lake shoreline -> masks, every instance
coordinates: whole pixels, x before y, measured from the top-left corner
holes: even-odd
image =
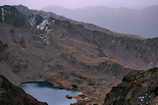
[[[53,102],[53,105],[62,105],[60,104],[68,105],[78,102],[78,100],[74,98],[70,99],[69,100],[66,96],[68,95],[73,96],[80,96],[80,91],[73,90],[61,88],[54,87],[54,85],[53,84],[46,81],[27,81],[29,82],[24,82],[18,87],[20,87],[27,93],[34,97],[40,101],[48,103],[48,105],[52,105]]]
[[[70,91],[79,91],[81,90],[77,89],[71,87],[67,88],[63,86],[58,86],[48,81],[41,81],[43,80],[39,81],[36,81],[32,80],[34,81],[21,82],[19,85],[19,86],[24,84],[38,82],[36,83],[44,82],[48,84],[51,88],[62,89]]]

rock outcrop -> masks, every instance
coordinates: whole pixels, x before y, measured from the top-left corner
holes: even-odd
[[[10,24],[14,26],[19,27],[27,25],[29,23],[27,23],[25,15],[21,14],[14,6],[10,6],[6,5],[4,6],[0,6],[0,21],[1,23],[5,23]]]
[[[134,72],[130,73],[126,76],[124,78],[122,82],[117,86],[112,88],[111,92],[108,94],[107,95],[105,99],[104,105],[157,105],[158,103],[158,72],[158,68],[153,68],[148,71],[140,72]]]
[[[20,88],[16,86],[11,83],[4,77],[0,75],[0,105],[48,105],[48,104],[41,102],[40,102],[31,96],[25,93],[24,90],[23,90]]]

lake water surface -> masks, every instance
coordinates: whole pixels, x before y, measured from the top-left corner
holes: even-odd
[[[65,90],[65,89],[54,88],[53,85],[49,84],[51,83],[45,82],[26,82],[28,83],[24,83],[19,86],[22,87],[26,93],[27,93],[31,95],[40,101],[47,102],[48,104],[49,105],[71,105],[69,104],[73,103],[77,101],[74,99],[68,99],[65,97],[66,95],[75,96],[80,94],[80,92],[78,91]]]

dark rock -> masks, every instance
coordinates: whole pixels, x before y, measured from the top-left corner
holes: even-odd
[[[158,100],[158,81],[157,74],[158,76],[158,68],[153,68],[155,69],[151,69],[148,71],[142,72],[134,72],[130,73],[126,76],[124,78],[121,84],[120,83],[117,87],[113,87],[110,93],[106,96],[105,100],[104,105],[156,105]]]
[[[3,23],[10,24],[17,27],[24,26],[28,23],[27,22],[25,16],[18,11],[15,7],[6,5],[4,6],[0,6],[0,15],[1,19],[0,17],[0,23]]]
[[[1,76],[0,77],[0,105],[47,105],[46,103],[40,102],[31,96],[25,93],[21,88],[17,87],[8,81],[5,77]]]
[[[3,43],[0,39],[0,61],[2,61],[6,56],[5,55],[7,54],[4,54],[5,51],[8,47],[8,45]]]
[[[72,97],[68,95],[64,96],[68,99],[72,99]]]
[[[72,89],[78,89],[78,86],[74,84],[72,85]]]

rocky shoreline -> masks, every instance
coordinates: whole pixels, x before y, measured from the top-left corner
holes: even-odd
[[[92,104],[92,100],[89,99],[88,96],[85,95],[81,93],[80,95],[76,96],[71,96],[67,95],[66,98],[71,99],[76,99],[78,101],[75,103],[69,104],[72,105],[90,105],[91,102]],[[93,105],[94,105],[94,104],[93,103]]]

